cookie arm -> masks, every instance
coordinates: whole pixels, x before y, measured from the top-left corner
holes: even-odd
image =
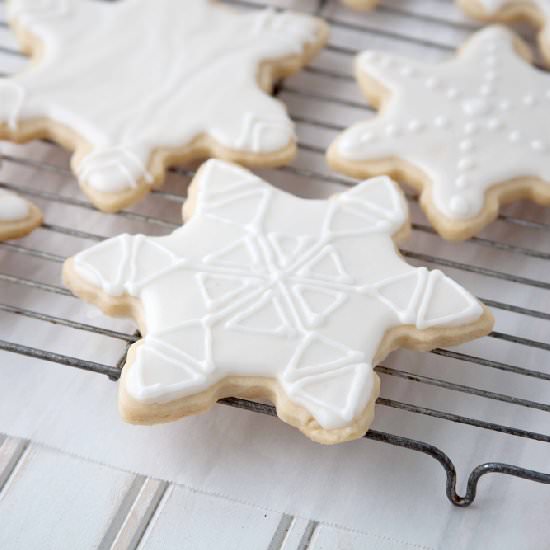
[[[126,293],[126,286],[131,277],[131,271],[132,259],[135,237],[126,234],[104,241],[81,252],[72,258],[73,266],[77,276],[109,296],[118,297]]]

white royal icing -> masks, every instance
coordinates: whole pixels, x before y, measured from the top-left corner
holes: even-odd
[[[30,208],[28,202],[13,193],[0,189],[0,222],[20,221],[28,216],[30,212]]]
[[[371,179],[329,201],[301,199],[276,189],[246,170],[224,162],[211,160],[199,171],[200,185],[194,214],[190,221],[171,235],[159,238],[123,235],[97,245],[75,256],[74,265],[78,275],[112,296],[129,295],[140,299],[147,333],[126,378],[126,390],[135,399],[144,403],[166,402],[202,391],[228,376],[260,376],[276,378],[291,400],[305,408],[326,430],[350,424],[373,397],[373,360],[387,330],[398,325],[415,325],[418,329],[466,324],[479,318],[483,310],[475,298],[440,272],[409,266],[397,252],[391,237],[407,220],[407,208],[398,187],[387,177]]]
[[[114,192],[135,187],[140,179],[152,184],[152,176],[145,170],[154,149],[184,146],[201,134],[208,135],[224,147],[249,153],[267,154],[279,151],[295,141],[294,128],[281,102],[267,94],[258,86],[257,75],[261,62],[302,53],[305,44],[317,40],[318,22],[311,16],[270,11],[240,14],[209,0],[125,0],[114,3],[86,0],[11,0],[8,6],[8,17],[40,39],[44,50],[39,63],[17,76],[0,80],[0,118],[15,132],[20,120],[43,117],[70,128],[93,147],[78,168],[79,179],[99,191]]]
[[[381,82],[390,92],[391,96],[378,116],[349,128],[339,138],[335,147],[340,158],[358,161],[394,157],[405,160],[421,169],[432,183],[432,203],[446,217],[452,219],[466,219],[477,216],[483,208],[485,191],[492,186],[515,178],[536,177],[550,183],[550,140],[545,130],[550,124],[550,76],[526,63],[514,50],[512,32],[493,25],[475,34],[456,58],[438,65],[427,65],[378,52],[364,52],[357,58],[358,70]]]

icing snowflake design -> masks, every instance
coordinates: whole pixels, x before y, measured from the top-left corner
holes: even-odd
[[[110,193],[110,210],[129,203],[139,191],[161,181],[164,175],[164,166],[173,156],[181,158],[207,154],[224,156],[243,162],[284,163],[290,159],[295,149],[294,127],[282,103],[265,92],[257,81],[263,63],[285,62],[285,72],[296,70],[304,63],[306,48],[319,49],[326,29],[320,20],[305,15],[265,11],[241,14],[210,0],[125,0],[114,3],[86,0],[12,0],[8,5],[9,21],[41,43],[39,60],[23,73],[0,80],[0,131],[7,137],[33,137],[42,130],[57,128],[51,136],[78,148],[72,164],[84,189],[101,208],[101,194]],[[262,87],[270,84],[263,78]]]
[[[435,66],[396,57],[392,55],[370,51],[361,54],[356,62],[359,78],[369,78],[381,83],[391,94],[378,116],[354,126],[344,132],[333,145],[330,152],[353,168],[354,163],[391,158],[406,162],[422,172],[429,181],[431,201],[438,215],[453,221],[463,222],[476,218],[486,206],[485,194],[493,185],[520,178],[533,177],[550,183],[550,142],[544,130],[550,123],[550,76],[529,65],[514,50],[514,35],[504,28],[493,26],[480,31],[469,40],[456,58]]]
[[[140,300],[145,337],[138,346],[134,362],[125,366],[124,391],[141,404],[165,403],[204,391],[229,376],[251,376],[275,379],[293,404],[303,407],[325,430],[341,428],[354,420],[377,395],[378,386],[372,363],[388,329],[404,325],[420,330],[436,327],[460,327],[479,320],[484,310],[473,296],[440,272],[409,266],[396,251],[392,236],[407,224],[407,209],[398,187],[387,176],[370,180],[328,201],[300,199],[274,188],[245,169],[214,159],[202,166],[192,186],[196,191],[193,216],[184,226],[168,236],[159,238],[123,235],[96,245],[72,259],[76,276],[111,296],[130,296]]]

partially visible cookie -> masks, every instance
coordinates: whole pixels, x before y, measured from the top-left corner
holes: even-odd
[[[377,4],[379,0],[342,0],[344,4],[345,4],[353,9],[360,10],[368,10],[374,8]]]
[[[399,187],[386,176],[365,182],[328,200],[304,200],[274,188],[245,169],[213,159],[204,164],[194,178],[184,212],[187,224],[165,237],[119,235],[82,252],[64,263],[64,281],[75,294],[99,306],[109,315],[132,315],[138,322],[143,338],[129,349],[119,389],[119,403],[122,416],[130,422],[150,424],[172,420],[209,409],[224,395],[273,401],[279,417],[318,442],[329,444],[361,437],[372,422],[380,382],[373,368],[392,350],[403,345],[420,351],[458,343],[487,334],[493,324],[490,312],[457,283],[440,272],[407,265],[394,246],[409,230],[407,207]]]
[[[323,21],[312,16],[266,10],[242,14],[212,0],[123,0],[115,3],[90,0],[10,0],[6,14],[24,50],[32,54],[35,62],[25,71],[13,77],[0,79],[0,138],[23,141],[46,136],[75,151],[71,164],[82,188],[94,204],[104,211],[115,211],[133,203],[164,180],[166,167],[209,156],[227,159],[247,165],[270,166],[288,163],[296,153],[295,129],[282,103],[269,94],[275,81],[299,70],[325,43],[329,29]]]
[[[362,90],[373,104],[381,110],[377,115],[344,131],[329,148],[328,161],[333,168],[356,178],[389,173],[419,190],[421,204],[435,229],[446,239],[464,239],[474,235],[497,216],[501,204],[525,198],[550,206],[550,135],[546,129],[550,127],[550,75],[531,66],[529,49],[515,34],[503,27],[493,26],[476,33],[462,48],[457,57],[441,64],[429,64],[380,52],[368,51],[359,55],[356,62],[356,75]]]
[[[538,38],[541,51],[546,63],[550,66],[550,0],[457,0],[457,2],[468,15],[481,21],[488,22],[503,22],[528,21],[540,30]]]
[[[13,193],[0,189],[0,241],[22,237],[30,232],[36,227],[42,223],[42,216],[40,211],[36,206]]]

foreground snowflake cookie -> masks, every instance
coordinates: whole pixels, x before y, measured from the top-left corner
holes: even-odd
[[[0,241],[22,237],[30,232],[42,222],[42,216],[40,211],[37,207],[13,193],[0,189]]]
[[[131,314],[138,322],[144,338],[130,348],[120,384],[120,406],[123,416],[131,422],[152,423],[171,420],[210,408],[219,397],[230,396],[269,399],[276,404],[278,416],[318,442],[334,443],[362,436],[370,424],[380,383],[372,367],[399,344],[422,350],[464,341],[489,332],[493,317],[473,296],[440,272],[409,266],[397,253],[393,241],[408,232],[407,209],[398,187],[386,177],[367,181],[329,201],[303,200],[276,189],[246,170],[214,159],[203,165],[194,179],[184,211],[188,223],[168,236],[158,238],[123,235],[94,246],[67,261],[64,268],[64,281],[76,294],[113,315]]]
[[[547,64],[550,65],[550,0],[458,0],[459,4],[468,15],[482,21],[493,22],[504,22],[527,21],[539,28],[540,32],[538,37],[541,50]]]
[[[76,151],[71,164],[84,191],[101,210],[114,211],[133,203],[153,187],[162,183],[167,166],[200,157],[215,156],[251,165],[280,165],[292,160],[296,150],[294,129],[283,105],[269,94],[274,80],[297,71],[315,54],[325,41],[328,33],[326,25],[320,20],[309,16],[268,11],[240,14],[211,0],[123,0],[113,3],[90,0],[12,0],[8,5],[8,17],[25,51],[36,54],[36,62],[26,71],[16,76],[0,80],[0,137],[20,141],[47,136]]]
[[[421,203],[434,227],[444,238],[459,239],[472,236],[497,216],[499,204],[526,197],[550,205],[550,140],[546,129],[550,124],[550,76],[529,65],[527,47],[507,29],[494,26],[477,33],[469,40],[455,59],[435,66],[374,52],[364,52],[357,59],[357,77],[364,92],[375,105],[382,106],[380,115],[347,129],[330,147],[327,159],[334,168],[355,177],[389,173],[422,190]]]

